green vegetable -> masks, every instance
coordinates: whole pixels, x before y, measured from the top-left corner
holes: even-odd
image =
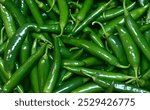
[[[54,53],[54,61],[51,68],[50,72],[47,78],[46,84],[44,86],[43,92],[50,93],[48,92],[53,92],[53,90],[57,82],[59,74],[61,62],[60,49],[58,44],[58,40],[57,36],[53,36],[54,42],[54,50],[55,48]]]
[[[150,35],[150,5],[148,0],[138,0],[135,2],[131,0],[112,0],[106,1],[102,0],[80,0],[76,1],[68,0],[47,0],[43,1],[39,0],[0,0],[0,92],[5,93],[81,93],[149,93],[150,89]]]
[[[18,83],[20,83],[22,79],[26,76],[28,72],[39,59],[44,53],[44,49],[45,51],[46,44],[45,44],[33,55],[19,68],[11,77],[5,84],[3,88],[3,91],[6,92],[10,92],[16,87]]]

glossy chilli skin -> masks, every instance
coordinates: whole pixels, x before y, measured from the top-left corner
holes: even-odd
[[[61,29],[60,35],[62,35],[65,27],[67,23],[68,19],[69,11],[68,7],[67,2],[66,0],[57,0],[58,6],[59,8],[59,12],[60,16],[59,20],[60,24],[59,22],[60,26],[60,30]]]
[[[20,63],[22,64],[26,62],[26,60],[30,57],[31,51],[31,43],[30,45],[31,42],[29,40],[29,36],[27,36],[21,47],[20,52]]]
[[[26,3],[29,7],[33,16],[34,16],[34,18],[39,25],[45,24],[44,23],[44,22],[41,15],[38,7],[37,6],[37,5],[34,0],[25,0]]]
[[[0,3],[6,7],[8,10],[9,8],[9,10],[15,18],[20,26],[22,26],[25,22],[26,24],[26,19],[24,18],[26,18],[21,12],[18,8],[17,5],[10,0],[0,0]]]
[[[131,76],[125,75],[121,73],[109,72],[101,70],[91,69],[80,67],[68,66],[63,67],[70,71],[77,74],[90,77],[93,78],[93,77],[97,77],[101,79],[101,78],[104,79],[106,78],[107,79],[119,81],[125,81],[133,77]],[[115,73],[116,75],[114,78]]]
[[[38,69],[37,65],[34,65],[31,71],[30,75],[31,87],[33,92],[35,93],[39,93],[40,91],[39,87],[38,74]],[[31,51],[31,55],[34,55],[37,51],[38,45],[38,41],[36,38],[33,42]]]
[[[5,26],[6,31],[9,38],[11,38],[16,31],[16,27],[15,22],[12,16],[8,10],[1,4],[0,5],[0,14]]]
[[[49,93],[53,92],[53,90],[57,81],[60,69],[61,62],[60,49],[58,44],[58,40],[57,36],[54,35],[53,37],[55,50],[54,51],[54,61],[51,68],[50,73],[47,78],[46,84],[45,84],[43,92]]]
[[[71,92],[72,93],[94,93],[99,92],[97,93],[102,92],[105,90],[103,88],[92,82],[88,82],[90,83],[86,83],[85,85],[79,87]]]
[[[79,1],[71,0],[0,0],[0,92],[5,93],[150,93],[150,35],[150,5],[147,0],[139,0],[135,2],[131,0],[77,0]]]
[[[81,25],[79,26],[73,31],[71,35],[73,36],[74,35],[78,33],[89,24],[97,17],[104,11],[105,11],[108,6],[112,1],[113,0],[110,0],[108,3],[103,5],[104,6],[99,7],[92,13],[90,13],[92,14],[88,16],[82,23],[83,24],[79,24]]]
[[[119,92],[130,93],[148,93],[150,92],[143,89],[137,87],[131,86],[133,85],[128,85],[120,82],[114,81],[113,87],[115,91]],[[99,85],[105,88],[108,88],[113,81],[109,80],[100,79],[96,78],[93,78],[94,82]]]
[[[48,48],[47,46],[45,53],[40,60],[38,64],[38,79],[40,92],[43,92],[43,89],[46,82],[47,78],[49,74],[48,74],[50,70],[50,65],[51,67],[50,62],[50,60],[48,54]]]
[[[3,64],[3,61],[0,57],[0,74],[1,72],[0,77],[1,78],[3,83],[5,83],[10,79],[11,75],[11,74],[6,71]],[[24,93],[24,90],[22,86],[21,85],[17,85],[16,88],[17,92],[20,93]],[[3,93],[3,90],[2,91]]]
[[[112,50],[112,51],[116,56],[121,64],[126,65],[128,65],[127,56],[126,58],[125,52],[123,48],[123,46],[119,38],[118,37],[118,36],[111,34],[107,33],[104,28],[102,24],[100,24],[104,32],[106,40],[107,40],[108,45]]]
[[[27,15],[28,11],[28,8],[26,2],[25,4],[25,0],[20,0],[20,8],[23,15]]]
[[[96,56],[103,59],[104,60],[115,66],[123,68],[121,67],[125,68],[123,67],[127,68],[125,66],[121,65],[116,57],[115,57],[107,51],[104,49],[100,47],[99,47],[96,45],[86,40],[81,40],[80,38],[80,40],[72,38],[73,39],[63,39],[64,42],[68,44],[77,46],[81,48],[83,48],[87,51],[95,56]]]
[[[65,93],[70,92],[74,89],[78,87],[79,87],[85,83],[89,80],[88,78],[80,77],[76,77],[74,78],[70,80],[69,80],[56,89],[54,92],[59,93]]]
[[[4,58],[4,65],[6,69],[8,72],[12,72],[14,68],[14,62],[16,58],[16,56],[18,53],[19,49],[20,49],[23,42],[26,37],[27,33],[32,30],[39,31],[39,29],[37,25],[33,24],[26,24],[24,25],[17,30],[17,31],[9,41],[9,42],[6,48]]]
[[[27,74],[29,70],[30,68],[31,70],[31,68],[39,59],[44,53],[44,52],[46,45],[45,43],[37,52],[26,61],[27,62],[23,64],[12,76],[7,82],[7,84],[6,82],[3,88],[3,91],[6,92],[11,92],[17,85]]]
[[[75,30],[76,28],[79,24],[81,22],[85,19],[93,4],[93,0],[85,0],[76,18],[76,24],[74,28]]]
[[[125,6],[125,2],[124,5],[125,11],[124,12],[126,25],[130,33],[135,41],[135,42],[143,53],[148,59],[149,61],[150,59],[149,54],[150,56],[150,50],[149,52],[150,48],[150,47],[147,42],[144,38],[144,37],[138,27],[138,25],[137,25],[132,17],[126,9]]]
[[[124,16],[120,16],[114,19],[110,22],[104,26],[105,29],[108,34],[109,32],[109,34],[114,32],[115,31],[115,27],[118,23],[122,25],[126,23],[125,22]],[[147,12],[146,11],[149,6],[148,4],[143,7],[136,8],[136,9],[131,11],[130,13],[132,17],[136,20],[137,19],[145,13],[143,12]],[[100,37],[104,34],[102,29],[99,30],[99,35]],[[140,14],[137,14],[138,13]]]
[[[124,12],[124,11],[123,7],[121,7],[117,8],[119,7],[116,8],[103,12],[103,14],[97,18],[97,21],[104,22],[102,21],[107,21],[116,17],[118,17],[118,16],[123,14]],[[130,9],[134,8],[135,4],[135,2],[131,4],[127,7],[128,10],[132,10]]]
[[[21,64],[22,65],[23,64],[27,61],[31,54],[31,44],[29,43],[31,43],[29,39],[29,37],[28,35],[22,45],[19,54],[20,52],[19,57],[20,57],[20,61],[18,65]],[[29,89],[29,84],[30,86],[29,81],[30,83],[28,76],[23,80],[22,84],[23,83],[22,85],[24,86],[24,91],[28,91]]]
[[[140,64],[140,53],[136,45],[128,32],[123,26],[119,25],[117,25],[117,29],[121,40],[127,56],[128,60],[133,68],[134,68],[136,77],[137,77],[137,74],[138,68]]]
[[[93,30],[88,27],[86,27],[85,29],[84,27],[84,32],[89,32],[89,35],[94,42],[101,47],[105,48],[104,47],[104,44],[103,43],[99,37]]]

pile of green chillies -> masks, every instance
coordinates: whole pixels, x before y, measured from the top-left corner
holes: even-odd
[[[7,93],[9,92],[14,93],[149,93],[150,91],[150,5],[149,0],[99,0],[32,0],[0,0],[0,93]]]

